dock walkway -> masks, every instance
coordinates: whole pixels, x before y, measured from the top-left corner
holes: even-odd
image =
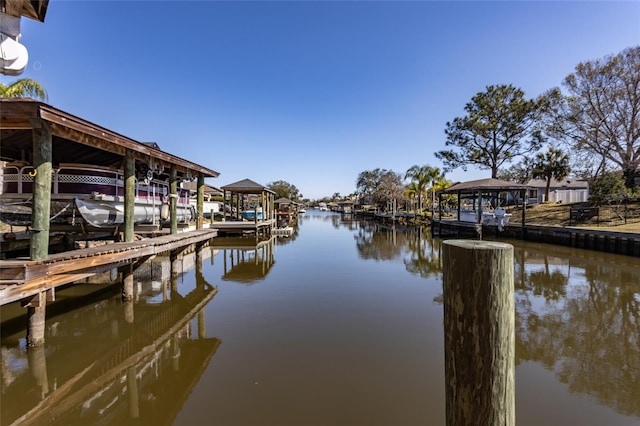
[[[113,269],[142,259],[145,260],[157,254],[169,252],[194,244],[207,241],[217,235],[217,231],[213,229],[202,229],[131,242],[121,242],[49,255],[46,259],[37,261],[22,259],[0,260],[0,306],[33,296],[39,293]]]

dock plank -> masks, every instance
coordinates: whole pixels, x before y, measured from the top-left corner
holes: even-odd
[[[0,260],[0,275],[3,279],[3,287],[0,293],[0,306],[9,303],[25,298],[46,290],[77,281],[108,270],[112,268],[122,266],[145,258],[209,240],[217,235],[217,231],[213,229],[202,229],[131,242],[120,242],[49,255],[46,259],[37,261],[22,259]]]

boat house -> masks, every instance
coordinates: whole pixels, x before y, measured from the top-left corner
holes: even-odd
[[[439,212],[436,226],[435,219],[432,229],[440,235],[448,228],[453,228],[457,234],[463,227],[472,230],[481,238],[483,231],[483,227],[492,227],[501,232],[508,222],[510,216],[502,207],[509,197],[524,199],[528,187],[525,185],[492,178],[464,182],[460,182],[438,192],[439,206]],[[442,197],[448,194],[456,195],[457,201],[457,206],[453,220],[445,218],[443,214],[443,204]],[[525,205],[523,202],[523,226],[524,224]]]

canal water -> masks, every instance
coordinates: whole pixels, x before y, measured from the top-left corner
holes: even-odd
[[[2,307],[2,384],[0,424],[91,425],[95,424],[180,425],[443,425],[445,421],[444,348],[440,240],[432,240],[427,229],[391,227],[312,210],[300,217],[293,236],[262,241],[218,238],[197,257],[192,253],[182,259],[183,274],[171,280],[167,259],[157,258],[136,283],[136,300],[130,304],[121,303],[118,289],[100,283],[77,285],[57,294],[56,302],[47,306],[46,344],[26,351],[23,310],[18,306]],[[516,420],[518,425],[639,425],[640,416],[640,262],[638,258],[508,240],[514,245],[516,328]],[[80,299],[85,304],[79,309],[74,302]]]

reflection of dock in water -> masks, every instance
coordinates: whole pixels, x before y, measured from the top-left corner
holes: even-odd
[[[222,252],[223,260],[223,280],[251,284],[263,280],[270,271],[275,262],[274,256],[274,252],[276,237],[273,236],[268,239],[260,241],[254,240],[256,239],[223,237],[212,240],[211,246]]]
[[[11,372],[11,366],[26,361],[17,359],[3,361],[2,411],[0,421],[2,425],[57,424],[123,424],[138,419],[149,424],[171,424],[222,341],[215,338],[206,338],[204,308],[217,293],[217,289],[205,283],[201,274],[197,274],[196,288],[184,296],[172,292],[172,300],[153,304],[137,303],[128,307],[135,310],[135,323],[126,306],[109,299],[98,305],[84,308],[83,321],[87,326],[83,331],[73,330],[63,324],[58,328],[64,335],[49,336],[46,344],[28,351],[28,371]],[[192,336],[192,320],[197,317],[197,336]]]

